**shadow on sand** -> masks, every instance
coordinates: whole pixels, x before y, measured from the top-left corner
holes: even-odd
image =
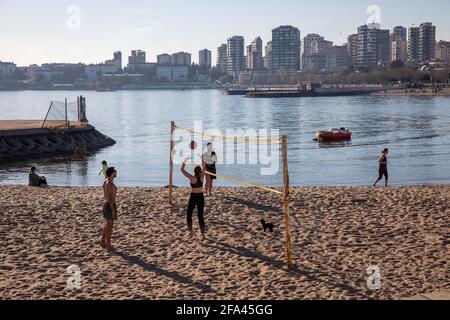
[[[310,281],[320,282],[331,288],[341,291],[345,291],[350,294],[358,294],[363,295],[364,293],[357,289],[349,285],[344,284],[345,274],[340,275],[338,270],[328,273],[317,270],[308,270],[307,268],[296,265],[289,269],[286,267],[285,262],[266,256],[256,251],[251,250],[241,246],[237,247],[225,243],[212,240],[209,240],[209,244],[205,243],[205,246],[207,246],[242,257],[251,258],[255,258],[272,267],[289,273],[294,276],[299,276],[306,277]],[[336,275],[335,279],[330,275]]]
[[[226,196],[228,197],[224,197],[224,200],[227,200],[233,203],[237,203],[246,207],[257,210],[267,212],[267,211],[277,213],[283,213],[282,203],[280,199],[280,206],[276,207],[270,206],[271,205],[266,205],[252,201],[248,201],[241,198]]]
[[[148,272],[152,272],[157,274],[163,276],[170,278],[177,282],[196,287],[198,289],[203,293],[215,293],[216,291],[212,288],[206,284],[199,282],[195,281],[176,272],[172,271],[168,271],[161,268],[153,264],[146,262],[140,258],[135,256],[131,256],[120,252],[116,252],[113,254],[119,257],[132,264],[139,266]]]

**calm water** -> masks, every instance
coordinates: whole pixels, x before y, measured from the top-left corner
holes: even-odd
[[[205,128],[274,128],[289,136],[289,162],[292,185],[368,185],[377,177],[377,163],[381,150],[385,147],[391,148],[390,163],[391,182],[398,185],[411,184],[450,183],[450,97],[355,97],[258,100],[232,96],[225,96],[219,91],[129,91],[100,93],[94,92],[80,92],[27,91],[23,92],[0,92],[0,119],[41,119],[45,116],[50,100],[75,100],[79,93],[87,97],[88,118],[97,129],[119,142],[114,146],[100,151],[81,161],[35,161],[0,167],[0,184],[27,184],[27,170],[32,165],[37,165],[52,185],[73,186],[92,186],[101,184],[102,180],[98,175],[101,160],[107,160],[119,170],[119,184],[123,186],[161,186],[167,184],[170,121],[174,120],[187,127],[192,126],[194,120],[203,120]],[[351,143],[340,145],[320,145],[312,140],[317,129],[327,129],[341,126],[349,126],[354,133],[354,139]],[[175,182],[180,185],[187,184],[176,170]]]

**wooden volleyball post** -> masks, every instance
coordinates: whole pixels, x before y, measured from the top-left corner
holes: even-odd
[[[286,243],[287,262],[287,266],[290,270],[292,267],[292,257],[291,238],[290,230],[289,207],[289,198],[290,194],[289,189],[290,185],[289,178],[288,164],[287,149],[287,140],[288,138],[285,134],[282,138],[282,150],[283,166],[284,188],[284,201],[285,221]]]
[[[172,205],[173,203],[173,182],[174,166],[173,159],[174,145],[173,136],[175,129],[175,122],[172,121],[171,124],[170,144],[170,167],[169,186],[169,204]]]

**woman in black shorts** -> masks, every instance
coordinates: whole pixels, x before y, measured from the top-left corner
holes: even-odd
[[[201,237],[203,241],[205,238],[205,233],[206,229],[205,225],[204,214],[205,200],[203,192],[203,188],[205,167],[205,163],[202,158],[203,165],[201,166],[203,167],[197,166],[194,171],[194,175],[189,174],[186,170],[186,164],[187,160],[183,164],[181,170],[184,176],[189,179],[191,186],[192,190],[188,206],[187,215],[187,223],[191,238],[194,236],[193,227],[193,223],[192,219],[194,210],[197,206],[198,213],[198,217],[201,233]]]
[[[388,159],[389,149],[384,149],[380,158],[379,163],[379,177],[374,184],[374,187],[376,187],[379,181],[381,181],[385,176],[385,186],[388,187],[388,182],[389,178],[388,171]]]

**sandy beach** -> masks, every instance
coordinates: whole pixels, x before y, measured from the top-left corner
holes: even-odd
[[[271,299],[398,299],[450,289],[449,266],[449,242],[450,186],[423,186],[392,188],[292,188],[291,227],[295,268],[289,272],[284,265],[285,259],[283,217],[280,197],[275,194],[244,188],[224,188],[216,190],[215,197],[207,199],[206,216],[208,228],[208,240],[188,239],[185,223],[185,210],[189,189],[176,189],[174,207],[167,205],[167,189],[119,188],[119,217],[114,236],[115,253],[107,253],[99,244],[103,219],[101,214],[102,192],[100,188],[56,188],[40,189],[18,186],[0,186],[0,299]],[[67,267],[77,264],[81,271],[81,290],[71,290],[66,287]],[[372,291],[367,288],[367,267],[378,266],[381,272],[381,291]],[[259,221],[263,218],[276,225],[275,234],[263,234]]]

